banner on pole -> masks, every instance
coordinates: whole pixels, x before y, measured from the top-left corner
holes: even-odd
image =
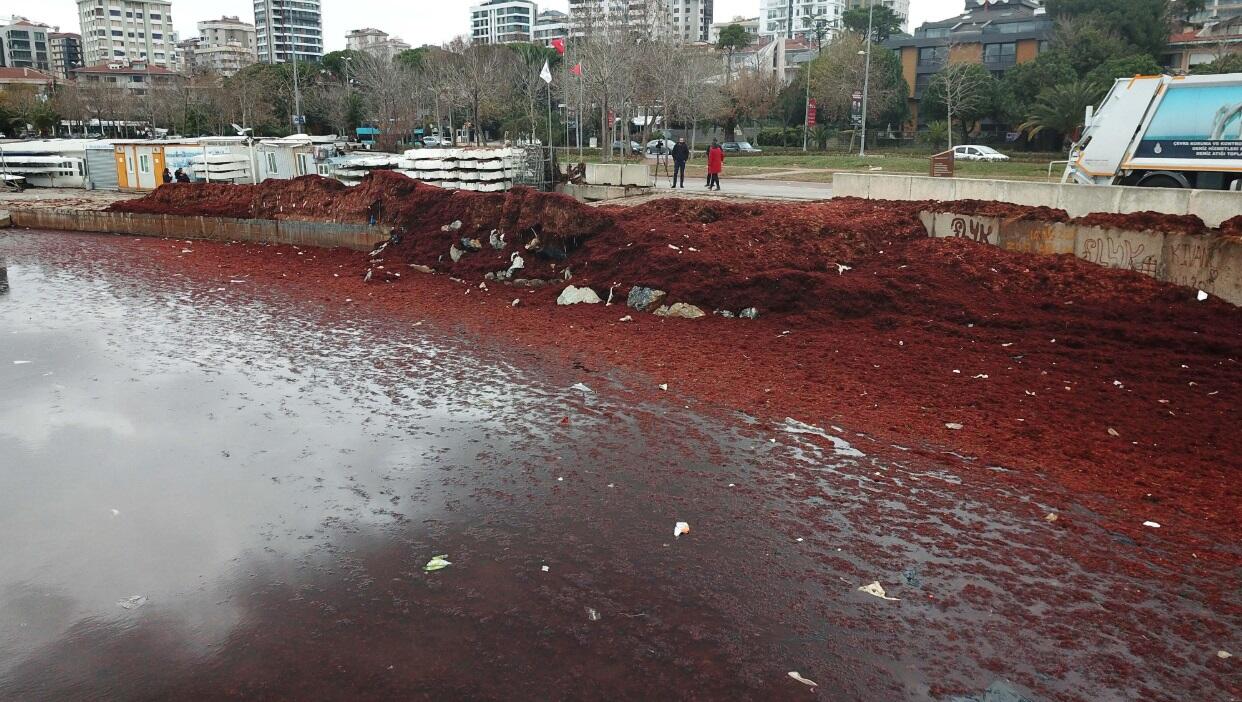
[[[817,121],[817,104],[816,99],[812,98],[808,100],[806,110],[806,122],[807,126],[812,127],[816,125]]]

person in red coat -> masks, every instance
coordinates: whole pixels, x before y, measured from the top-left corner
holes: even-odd
[[[720,174],[722,170],[725,156],[723,150],[717,141],[713,140],[712,144],[708,151],[707,158],[707,185],[708,189],[720,190]]]

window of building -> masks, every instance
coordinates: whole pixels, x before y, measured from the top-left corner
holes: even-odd
[[[138,156],[139,169],[142,174],[151,174],[151,156],[146,154],[142,154]]]
[[[938,46],[936,47],[924,47],[919,49],[918,62],[925,65],[933,65],[943,63],[948,57],[948,46]]]
[[[272,174],[278,174],[276,154],[273,152],[269,152],[266,154],[267,168],[268,172]]]
[[[1000,63],[1011,64],[1016,61],[1016,43],[1010,42],[1009,43],[985,44],[984,49],[984,63]]]

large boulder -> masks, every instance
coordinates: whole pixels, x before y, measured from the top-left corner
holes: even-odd
[[[578,287],[571,285],[565,288],[557,299],[557,305],[590,304],[598,304],[602,302],[601,298],[589,287]]]
[[[633,286],[629,292],[627,300],[627,305],[631,308],[645,312],[660,305],[667,296],[667,292],[657,289],[638,286]]]

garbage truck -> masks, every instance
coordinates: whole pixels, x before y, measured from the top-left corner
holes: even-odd
[[[1084,131],[1071,150],[1062,182],[1067,183],[1242,191],[1242,73],[1198,76],[1139,76],[1117,80],[1097,109],[1087,108]]]

